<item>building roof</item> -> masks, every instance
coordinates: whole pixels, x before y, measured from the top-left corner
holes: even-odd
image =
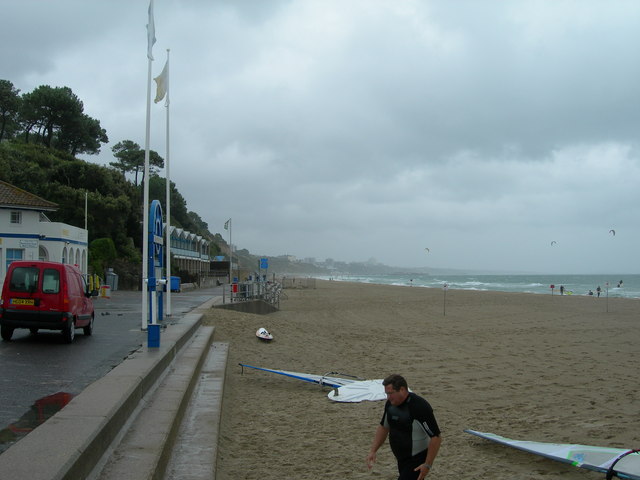
[[[0,208],[19,208],[36,210],[41,211],[54,211],[58,209],[58,204],[43,199],[37,196],[10,184],[0,180]]]

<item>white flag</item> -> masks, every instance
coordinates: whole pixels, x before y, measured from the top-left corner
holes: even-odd
[[[165,105],[169,105],[169,98],[168,94],[169,86],[169,70],[168,59],[160,75],[154,79],[157,85],[157,92],[154,101],[156,103],[160,102],[166,95],[167,99]]]
[[[152,52],[152,48],[156,41],[155,32],[155,28],[153,10],[153,0],[150,0],[148,12],[149,17],[147,26],[148,46],[147,56],[149,60],[154,60]]]
[[[228,230],[230,225],[231,219],[231,218],[225,222],[224,227],[225,230]]]

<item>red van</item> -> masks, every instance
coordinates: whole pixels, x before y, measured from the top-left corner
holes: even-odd
[[[28,328],[34,335],[40,329],[61,330],[66,343],[73,342],[76,328],[83,328],[85,335],[92,335],[94,316],[94,308],[91,296],[96,295],[89,291],[85,279],[79,269],[75,266],[53,262],[33,261],[15,261],[10,264],[5,278],[0,301],[0,332],[3,340],[10,341],[15,328]]]

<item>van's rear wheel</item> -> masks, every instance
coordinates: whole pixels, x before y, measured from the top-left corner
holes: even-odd
[[[11,341],[11,339],[13,334],[14,328],[6,326],[2,326],[1,328],[0,326],[0,334],[3,340],[7,341]]]
[[[90,322],[87,326],[83,327],[83,332],[85,336],[92,336],[94,318],[93,315],[90,320]]]
[[[72,343],[75,337],[75,325],[73,320],[69,320],[68,324],[65,327],[62,331],[62,333],[65,343]]]
[[[30,332],[32,335],[36,335],[38,332],[38,328],[30,328]]]

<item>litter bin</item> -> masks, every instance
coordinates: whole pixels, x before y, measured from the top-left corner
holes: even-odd
[[[105,280],[107,285],[110,287],[111,291],[116,291],[118,288],[118,275],[113,272],[113,269],[109,268],[106,273],[106,278]]]
[[[181,285],[181,281],[180,277],[175,276],[171,276],[170,279],[170,288],[172,292],[180,292]]]

